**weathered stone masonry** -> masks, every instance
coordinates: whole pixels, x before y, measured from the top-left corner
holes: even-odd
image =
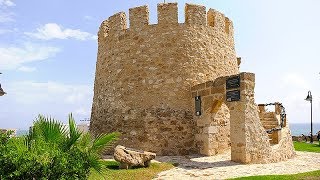
[[[149,25],[149,11],[147,6],[129,9],[130,28],[127,28],[126,13],[120,12],[110,17],[102,23],[98,35],[98,55],[92,112],[91,131],[96,133],[118,131],[123,134],[120,144],[168,155],[179,154],[186,154],[199,151],[194,147],[195,122],[193,118],[194,113],[192,107],[193,101],[190,97],[190,87],[194,85],[214,79],[220,76],[235,74],[239,72],[234,45],[232,22],[222,14],[212,9],[206,13],[206,8],[202,6],[186,4],[185,13],[185,23],[178,23],[178,10],[176,3],[158,4],[158,24]]]
[[[127,18],[124,12],[117,13],[101,23],[98,35],[98,56],[97,60],[90,130],[95,134],[117,131],[122,133],[121,140],[117,143],[130,147],[155,152],[160,155],[180,155],[194,153],[200,153],[206,155],[215,155],[231,148],[231,157],[233,161],[245,163],[261,163],[274,162],[292,157],[294,153],[289,129],[287,126],[271,136],[276,145],[271,145],[265,129],[267,121],[263,112],[259,112],[258,107],[254,101],[254,74],[248,73],[239,73],[239,65],[241,60],[236,58],[233,34],[233,23],[221,13],[211,9],[207,12],[204,6],[185,4],[185,23],[178,23],[178,10],[177,3],[158,4],[158,24],[149,25],[149,8],[145,6],[129,9],[130,28],[127,27]],[[225,102],[225,82],[226,78],[237,74],[241,79],[241,99],[236,102]],[[202,116],[196,116],[194,103],[196,96],[201,96],[202,102]]]
[[[266,117],[260,117],[264,114],[262,106],[260,113],[254,99],[255,75],[251,73],[239,73],[240,85],[239,89],[240,93],[240,100],[231,102],[226,101],[226,81],[230,76],[219,77],[214,81],[209,81],[205,83],[199,84],[191,88],[192,94],[195,97],[201,94],[202,102],[202,115],[195,118],[197,122],[196,143],[201,154],[210,155],[214,155],[218,151],[223,151],[229,147],[225,145],[229,143],[231,144],[231,160],[236,162],[247,163],[268,163],[281,161],[293,157],[295,154],[292,142],[290,131],[286,123],[282,129],[271,134],[272,136],[276,136],[276,138],[269,139],[269,137],[264,126],[270,124],[265,124]],[[216,122],[223,121],[218,115],[224,112],[230,114],[228,119],[224,119],[228,124],[224,125]],[[268,112],[276,117],[279,112],[279,108],[276,104],[275,112]],[[224,131],[230,130],[230,138],[223,137]],[[203,94],[204,91],[208,93]]]

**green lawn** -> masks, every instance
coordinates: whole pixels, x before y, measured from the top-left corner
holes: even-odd
[[[236,179],[243,180],[241,179],[250,180],[261,180],[259,179],[268,180],[289,180],[308,179],[320,179],[320,170],[316,170],[318,171],[313,171],[309,172],[296,174],[286,175],[275,175],[257,176],[244,177],[238,178],[234,178]],[[320,149],[319,142],[314,142],[314,144],[307,143],[303,142],[294,142],[294,147],[296,151],[300,151],[315,152],[320,153]]]
[[[319,142],[317,141],[312,144],[304,142],[294,142],[294,146],[296,151],[302,151],[315,152],[320,153],[320,149]]]
[[[312,180],[313,179],[319,179],[320,177],[320,170],[316,170],[318,171],[313,171],[309,172],[296,174],[286,175],[275,175],[257,176],[244,177],[238,178],[234,178],[237,180],[272,180],[293,180],[308,179]]]
[[[156,175],[162,171],[168,170],[174,167],[172,164],[166,163],[152,163],[149,168],[138,168],[126,170],[118,170],[119,163],[114,161],[104,161],[104,164],[106,167],[105,171],[101,175],[96,172],[92,172],[90,176],[89,175],[89,180],[98,180],[102,179],[113,180],[136,180],[134,179],[143,180],[149,180],[156,176]],[[273,175],[259,176],[255,176],[236,178],[234,179],[257,180],[261,180],[259,179],[268,180],[285,180],[308,179],[320,179],[320,170],[316,170],[318,171],[314,171],[303,173],[287,175]],[[302,151],[315,152],[320,153],[320,147],[318,142],[311,144],[303,142],[294,142],[294,146],[297,151]]]
[[[172,164],[168,163],[153,163],[147,168],[138,168],[125,170],[121,169],[118,169],[119,163],[115,161],[104,161],[104,164],[106,167],[105,171],[103,172],[103,176],[100,174],[94,171],[92,171],[89,177],[89,180],[98,180],[102,179],[113,180],[149,180],[153,178],[159,173],[163,171],[168,170],[174,167]]]

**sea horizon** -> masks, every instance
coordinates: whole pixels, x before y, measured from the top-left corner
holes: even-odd
[[[302,123],[298,122],[296,123],[291,123],[290,122],[289,127],[291,131],[291,135],[294,136],[299,136],[303,134],[305,135],[309,135],[309,134],[311,127],[310,123]],[[320,132],[320,123],[313,123],[313,134],[316,135],[319,130]],[[28,131],[27,129],[17,129],[17,136],[25,135],[29,132]]]
[[[311,123],[291,123],[290,122],[289,127],[291,131],[292,136],[299,136],[303,134],[305,135],[309,135],[309,134],[311,130]],[[316,135],[319,130],[320,132],[320,123],[313,123],[313,135]]]

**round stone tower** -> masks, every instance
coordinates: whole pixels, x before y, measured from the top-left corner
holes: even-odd
[[[185,23],[178,23],[178,10],[177,3],[158,4],[158,24],[149,25],[149,11],[147,6],[133,8],[129,10],[130,27],[128,29],[126,14],[122,12],[116,14],[103,21],[98,32],[98,56],[97,60],[90,130],[95,134],[117,131],[122,134],[119,144],[129,147],[152,151],[164,155],[178,155],[196,152],[195,141],[196,122],[193,108],[194,100],[191,94],[190,87],[223,76],[239,73],[234,43],[232,22],[221,13],[211,9],[207,12],[204,6],[185,4]]]

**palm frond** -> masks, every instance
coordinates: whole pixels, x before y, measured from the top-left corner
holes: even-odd
[[[66,129],[63,124],[50,117],[50,118],[45,117],[41,115],[40,114],[34,123],[31,133],[29,133],[31,139],[37,139],[42,138],[47,142],[51,142],[59,144],[63,144],[64,143],[67,136],[66,131]]]
[[[28,150],[28,146],[26,146],[24,142],[25,142],[25,138],[24,136],[22,137],[14,137],[9,139],[7,146],[8,147],[14,150],[16,154],[17,154],[21,155],[26,153]]]
[[[77,128],[75,121],[72,115],[72,113],[70,113],[69,116],[69,136],[66,143],[66,148],[68,149],[72,147],[78,140],[82,134]]]
[[[90,156],[89,157],[89,162],[91,167],[99,173],[101,174],[102,170],[103,164],[100,160],[100,158],[101,157],[92,155]]]
[[[91,146],[92,148],[92,140],[91,142],[92,137],[91,137],[90,133],[84,133],[79,140],[77,144],[77,147],[83,152],[88,153],[90,148]]]
[[[112,132],[114,133],[107,134],[103,134],[99,136],[95,139],[93,143],[92,150],[98,151],[98,152],[104,149],[104,148],[108,148],[111,147],[112,143],[117,140],[120,135],[120,133],[116,132]]]

